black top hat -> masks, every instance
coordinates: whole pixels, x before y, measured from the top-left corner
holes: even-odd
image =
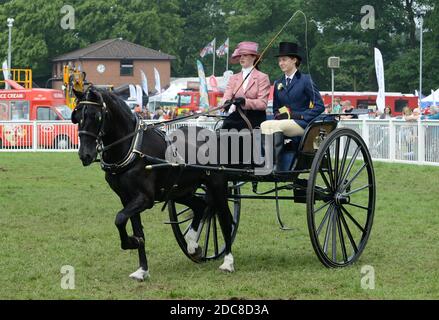
[[[302,58],[302,57],[299,52],[299,47],[296,43],[288,42],[280,42],[279,47],[279,53],[274,57],[285,56],[292,56],[297,57],[301,62]]]

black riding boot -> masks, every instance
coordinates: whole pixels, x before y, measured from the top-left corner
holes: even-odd
[[[265,166],[267,166],[266,162],[272,159],[273,163],[273,171],[277,171],[278,169],[278,164],[283,147],[284,143],[284,137],[283,132],[276,132],[273,134],[262,134],[261,136],[262,152],[262,156],[264,157],[265,161]],[[265,144],[267,139],[271,139],[272,143],[273,144],[268,144],[267,148],[268,146],[272,151],[272,156],[270,157],[267,153],[266,146]],[[270,152],[270,150],[267,151]]]
[[[281,153],[283,149],[284,143],[284,136],[283,132],[275,132],[273,135],[273,171],[277,171],[280,167],[280,159]]]

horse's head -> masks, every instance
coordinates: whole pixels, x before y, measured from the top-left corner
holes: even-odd
[[[107,108],[101,93],[92,86],[85,91],[85,93],[74,91],[77,101],[77,105],[72,113],[71,120],[73,124],[78,124],[78,132],[80,140],[79,156],[84,166],[88,166],[96,160],[97,156],[97,148],[104,134],[104,124],[107,112]]]

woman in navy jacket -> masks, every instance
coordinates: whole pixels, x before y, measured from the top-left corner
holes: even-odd
[[[281,42],[279,46],[278,63],[284,75],[274,83],[274,90],[273,111],[275,120],[264,121],[261,125],[261,131],[265,136],[272,135],[274,150],[273,160],[274,164],[273,170],[276,170],[276,164],[283,146],[283,142],[284,136],[289,137],[294,137],[303,135],[305,127],[324,111],[324,105],[319,91],[312,80],[310,75],[301,73],[298,69],[302,60],[298,52],[298,44],[289,42]]]

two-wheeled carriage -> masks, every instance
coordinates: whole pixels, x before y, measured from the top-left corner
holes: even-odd
[[[282,229],[286,229],[282,221],[279,210],[279,201],[293,201],[297,203],[306,203],[307,221],[311,243],[318,258],[327,267],[342,267],[352,264],[359,258],[367,243],[371,230],[375,208],[376,187],[372,160],[367,147],[361,136],[350,128],[337,128],[337,120],[332,117],[313,122],[306,129],[287,171],[273,172],[263,175],[256,175],[254,168],[241,169],[213,166],[195,166],[185,165],[185,169],[213,171],[220,170],[228,177],[229,183],[228,193],[229,207],[233,217],[232,242],[236,236],[240,219],[242,199],[263,200],[271,199],[276,201],[277,217]],[[218,223],[215,210],[206,210],[197,231],[197,240],[201,247],[201,256],[195,257],[188,253],[185,237],[191,225],[193,214],[191,208],[170,200],[168,204],[170,223],[177,241],[182,250],[190,259],[199,262],[220,258],[224,254],[225,246]],[[264,192],[257,192],[258,182],[267,182],[275,184],[272,189]],[[253,194],[242,195],[242,186],[252,183]],[[207,189],[203,186],[197,190],[197,196],[201,198],[206,197]],[[279,195],[280,190],[287,190],[289,195]]]

